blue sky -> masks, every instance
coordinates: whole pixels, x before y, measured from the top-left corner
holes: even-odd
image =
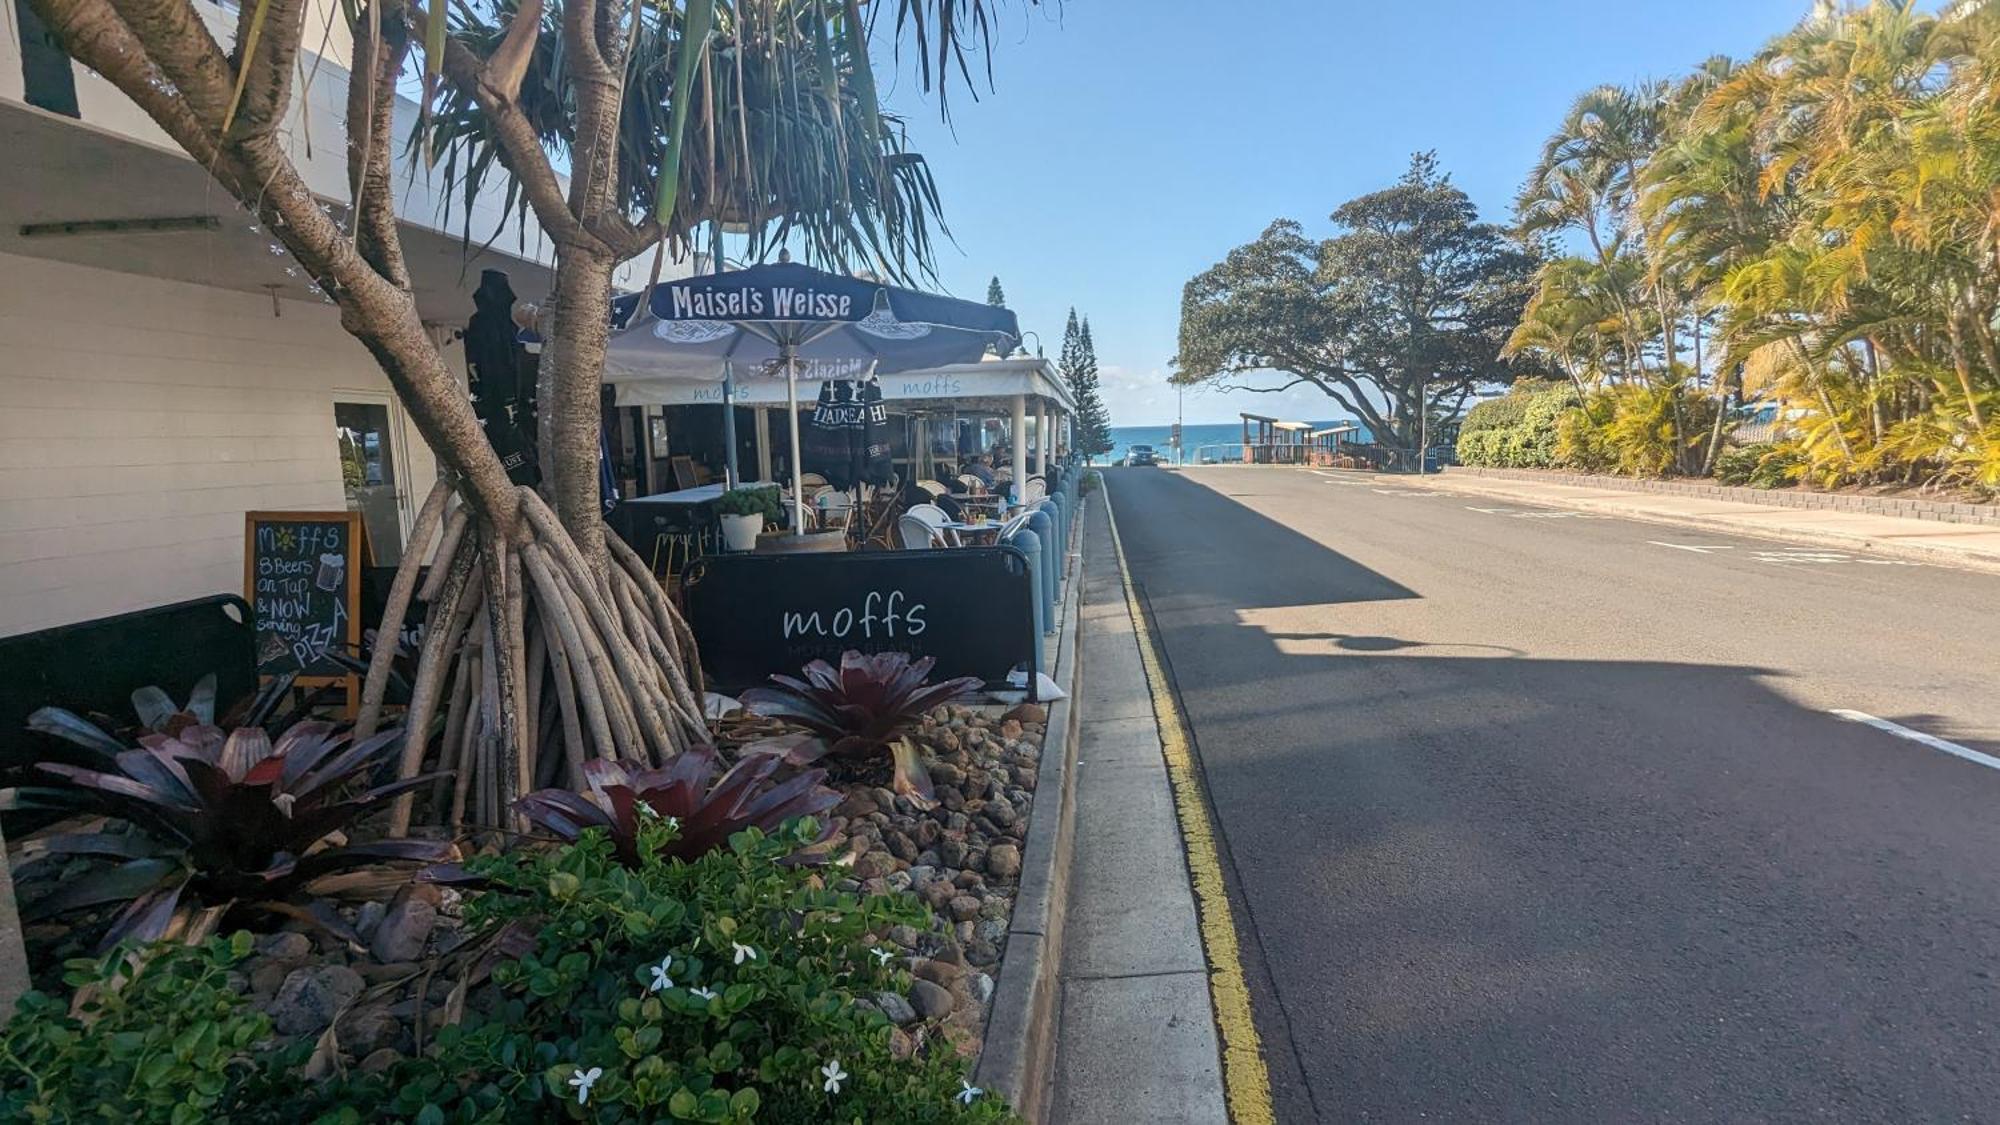
[[[1177,0],[1068,0],[1056,18],[1014,8],[997,38],[994,88],[975,103],[956,86],[949,127],[906,76],[884,90],[886,102],[909,117],[914,146],[930,159],[957,245],[941,248],[941,280],[955,295],[982,298],[990,275],[1000,276],[1012,306],[1055,356],[1069,305],[1090,315],[1113,424],[1156,424],[1174,420],[1174,393],[1163,381],[1175,346],[1182,283],[1281,217],[1297,218],[1319,233],[1339,202],[1392,182],[1415,150],[1432,149],[1490,219],[1505,220],[1507,205],[1546,136],[1575,96],[1593,84],[1676,75],[1714,53],[1746,55],[1805,15],[1811,0],[1439,0],[1252,0],[1199,4]],[[1185,413],[1189,422],[1231,421],[1240,409],[1314,419],[1336,413],[1322,394],[1306,387],[1281,395],[1189,394]]]

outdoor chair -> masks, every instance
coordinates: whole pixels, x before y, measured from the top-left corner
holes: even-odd
[[[1032,503],[1047,496],[1047,484],[1043,477],[1035,476],[1029,478],[1024,486],[1023,493],[1023,500],[1027,503]]]
[[[830,489],[822,490],[812,498],[819,525],[823,529],[845,528],[850,524],[855,504],[848,494]]]
[[[937,533],[923,519],[906,513],[898,522],[898,531],[903,549],[915,550],[928,549],[945,546],[937,537]]]
[[[910,507],[905,514],[905,518],[915,518],[924,522],[932,531],[934,536],[947,545],[954,546],[958,545],[958,537],[944,526],[951,519],[942,508],[932,504],[918,504]]]
[[[915,482],[917,487],[925,492],[934,499],[948,494],[948,490],[945,485],[936,481],[922,480]]]
[[[800,486],[810,497],[813,489],[826,487],[830,484],[822,474],[807,472],[801,474],[799,480]]]
[[[979,478],[970,474],[960,474],[956,479],[968,492],[977,493],[984,491],[985,483]]]

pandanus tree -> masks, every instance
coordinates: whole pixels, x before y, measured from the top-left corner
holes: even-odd
[[[685,252],[702,229],[747,229],[753,252],[794,245],[819,264],[899,275],[926,271],[939,202],[922,159],[903,150],[897,123],[878,103],[870,56],[870,28],[915,46],[920,84],[943,103],[951,79],[970,81],[986,41],[995,0],[846,0],[514,0],[449,6],[430,0],[344,0],[332,14],[353,37],[345,130],[352,218],[342,222],[320,206],[295,162],[282,129],[325,7],[298,0],[243,0],[229,43],[210,33],[192,0],[29,0],[69,53],[119,88],[260,220],[339,310],[342,325],[377,359],[446,474],[417,518],[380,635],[394,637],[419,582],[417,566],[436,549],[423,593],[431,608],[398,766],[406,779],[422,772],[439,706],[455,701],[437,758],[460,778],[450,816],[494,825],[538,780],[563,778],[580,787],[589,756],[657,763],[704,739],[701,678],[690,632],[639,559],[604,532],[598,482],[600,389],[615,271],[628,260]],[[555,283],[535,322],[547,342],[537,375],[542,479],[538,491],[513,486],[413,298],[393,201],[392,146],[412,142],[447,195],[470,200],[489,187],[537,225],[554,251]],[[365,685],[357,738],[379,725],[390,653],[379,647]],[[394,136],[398,91],[422,87],[423,109],[415,138]],[[394,815],[398,832],[412,819],[407,795]]]

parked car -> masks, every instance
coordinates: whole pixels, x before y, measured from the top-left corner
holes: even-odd
[[[1129,449],[1125,459],[1127,467],[1156,466],[1160,463],[1158,455],[1151,445],[1133,445]]]

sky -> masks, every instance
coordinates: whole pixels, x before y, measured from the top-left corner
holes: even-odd
[[[1597,84],[1678,75],[1713,54],[1748,55],[1809,12],[1811,0],[1289,0],[1075,0],[1031,10],[1014,0],[995,38],[993,87],[974,101],[955,84],[948,125],[907,74],[883,85],[884,103],[908,118],[912,145],[931,162],[955,245],[939,246],[939,279],[955,295],[983,300],[989,277],[999,275],[1011,306],[1054,358],[1071,305],[1090,318],[1113,425],[1158,425],[1176,420],[1176,394],[1165,381],[1175,349],[1182,284],[1281,217],[1299,219],[1313,235],[1329,233],[1327,217],[1342,201],[1393,183],[1415,151],[1432,149],[1488,220],[1502,221],[1539,148],[1577,94]],[[1321,392],[1305,386],[1280,394],[1189,392],[1184,403],[1188,423],[1233,421],[1240,410],[1314,420],[1342,413]]]

